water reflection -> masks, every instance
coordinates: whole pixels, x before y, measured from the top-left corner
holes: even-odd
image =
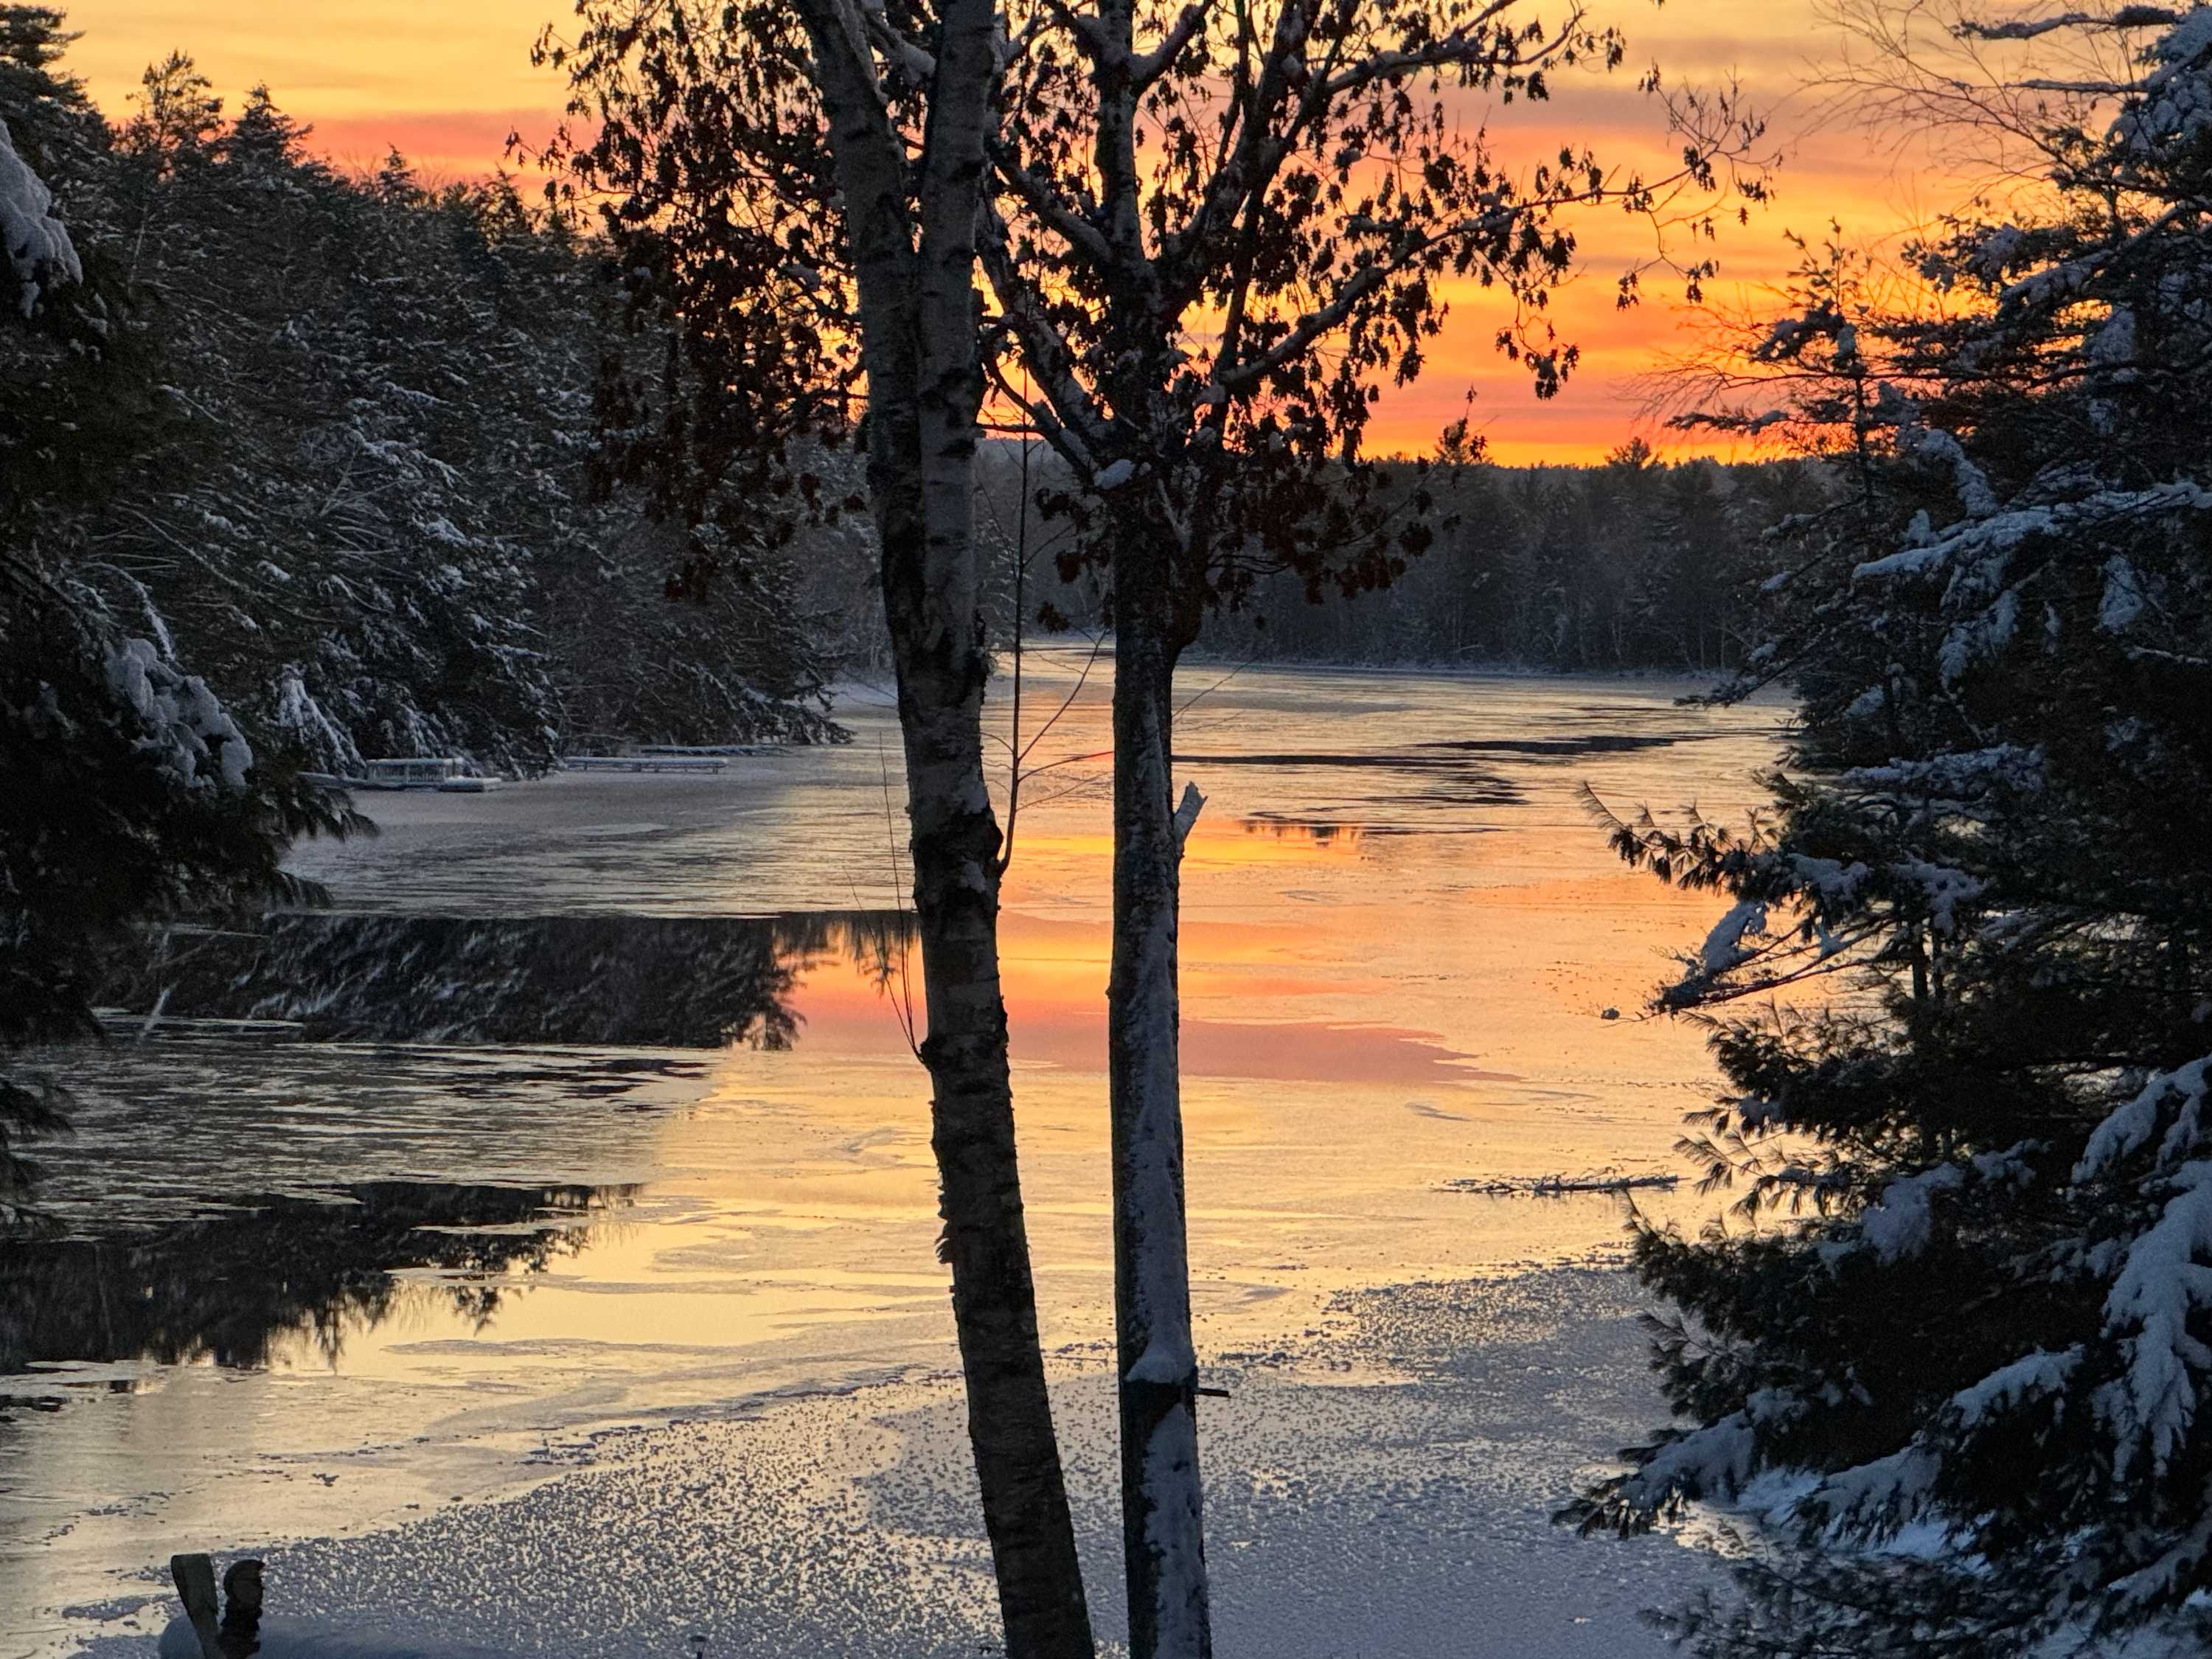
[[[1367,832],[1367,826],[1326,819],[1259,812],[1243,817],[1238,822],[1246,835],[1267,835],[1275,839],[1300,842],[1318,848],[1356,846]]]
[[[1373,775],[1374,783],[1360,792],[1376,805],[1432,809],[1496,808],[1519,805],[1526,797],[1519,784],[1503,774],[1480,766],[1450,745],[1425,743],[1413,748],[1359,752],[1264,752],[1233,751],[1177,753],[1175,763],[1192,768],[1202,778],[1212,769],[1258,769],[1292,780],[1316,772]]]
[[[52,1147],[45,1199],[64,1236],[0,1240],[0,1372],[35,1362],[138,1360],[258,1369],[291,1354],[335,1363],[348,1334],[374,1329],[403,1305],[434,1302],[441,1316],[480,1329],[518,1283],[586,1243],[586,1220],[633,1195],[611,1173],[650,1164],[646,1121],[697,1096],[701,1063],[647,1049],[789,1048],[803,1026],[793,994],[810,970],[836,962],[885,984],[902,963],[910,927],[902,913],[849,912],[745,918],[566,917],[499,920],[329,914],[272,915],[253,931],[176,930],[102,988],[121,1041],[55,1054],[52,1068],[71,1091],[77,1135]]]
[[[268,1371],[130,1362],[0,1383],[70,1403],[0,1427],[1,1652],[58,1659],[106,1627],[80,1609],[152,1589],[138,1576],[181,1544],[323,1534],[536,1480],[604,1428],[953,1361],[924,1077],[875,985],[897,917],[696,924],[712,914],[889,906],[902,883],[899,746],[888,702],[846,716],[862,740],[698,778],[565,775],[485,796],[380,796],[378,839],[302,847],[296,857],[359,915],[291,919],[200,965],[148,964],[109,998],[143,1018],[169,991],[155,1036],[55,1058],[78,1098],[76,1139],[43,1148],[56,1213],[112,1250],[200,1238],[184,1228],[116,1239],[126,1226],[237,1226],[240,1193],[328,1200],[336,1183],[428,1182],[541,1193],[555,1184],[646,1183],[614,1213],[588,1212],[589,1248],[473,1278],[501,1296],[495,1321],[473,1330],[469,1273],[428,1265],[450,1240],[419,1233],[350,1279],[383,1322],[350,1326],[334,1375],[316,1364],[313,1316],[271,1336]],[[1382,757],[1382,764],[1229,762],[1192,769],[1207,804],[1187,853],[1182,978],[1194,1288],[1210,1351],[1277,1352],[1339,1289],[1454,1277],[1616,1245],[1618,1199],[1493,1203],[1443,1189],[1455,1178],[1527,1179],[1607,1164],[1657,1169],[1709,1075],[1698,1032],[1598,1015],[1646,991],[1672,945],[1712,925],[1711,895],[1678,895],[1628,874],[1583,822],[1572,786],[1730,813],[1773,756],[1773,711],[1681,711],[1673,688],[1253,671],[1210,692],[1176,721],[1186,750],[1238,757]],[[1103,1082],[1110,828],[1100,801],[1044,787],[1026,800],[1004,919],[1029,1219],[1046,1342],[1056,1350],[1111,1329]],[[233,1320],[144,1319],[187,1354],[252,1353],[251,1300]],[[1096,675],[1036,760],[1109,747],[1106,678]],[[722,989],[646,1019],[616,1006],[680,965],[677,994],[714,957]],[[304,1279],[275,1243],[232,1253],[227,1295],[270,1301],[257,1276]],[[45,1293],[92,1302],[186,1270],[161,1258]],[[630,923],[467,927],[405,915],[609,917]],[[832,1443],[793,1436],[794,1489],[811,1503]],[[495,1577],[555,1537],[486,1536]],[[1513,805],[1466,807],[1450,797],[1493,775],[1515,786]],[[723,1047],[731,1036],[797,1030],[791,1054]],[[173,1022],[259,1012],[288,1023],[266,1030]],[[1698,1219],[1686,1193],[1644,1194],[1664,1218]],[[325,1559],[383,1585],[378,1550]],[[580,1486],[573,1524],[620,1536]],[[792,988],[775,943],[820,963]],[[1025,666],[1055,707],[1082,665],[1049,678]],[[1242,830],[1243,818],[1298,819],[1316,833]],[[380,1225],[343,1203],[331,1226]]]
[[[387,1181],[343,1185],[325,1200],[266,1194],[214,1216],[102,1237],[0,1241],[0,1372],[23,1370],[29,1363],[147,1361],[263,1369],[283,1349],[301,1347],[334,1364],[349,1334],[372,1329],[413,1299],[431,1298],[480,1330],[526,1278],[585,1246],[591,1220],[631,1200],[634,1188],[571,1184],[526,1187]]]
[[[739,1042],[771,1050],[789,1048],[799,1031],[790,996],[801,975],[825,960],[846,960],[884,980],[895,970],[910,936],[910,920],[901,912],[850,912],[756,918],[560,917],[489,920],[454,917],[309,914],[274,915],[257,932],[175,931],[104,989],[103,1001],[125,1011],[131,1028],[183,1035],[197,1022],[220,1021],[234,1034],[246,1022],[266,1035],[308,1040],[706,1048]]]

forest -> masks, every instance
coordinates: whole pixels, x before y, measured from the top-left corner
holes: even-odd
[[[1469,464],[1443,490],[1454,525],[1383,590],[1336,605],[1314,603],[1303,583],[1282,574],[1266,578],[1239,609],[1209,617],[1202,647],[1224,658],[1591,672],[1646,671],[1696,676],[1739,669],[1760,636],[1757,586],[1771,570],[1767,532],[1821,503],[1834,483],[1817,463],[1782,458],[1729,465],[1705,459],[1662,463],[1643,439],[1629,439],[1600,465],[1522,468]]]
[[[831,596],[802,596],[797,559],[763,561],[699,604],[670,604],[664,588],[678,560],[641,500],[593,482],[594,399],[605,355],[653,351],[621,324],[603,252],[558,217],[526,209],[513,182],[426,186],[396,155],[367,177],[334,172],[264,88],[231,114],[185,57],[151,66],[131,118],[109,123],[69,73],[59,13],[17,6],[0,14],[0,75],[21,158],[51,190],[84,268],[76,295],[40,329],[10,331],[0,428],[17,457],[6,481],[9,554],[96,626],[131,633],[209,684],[263,755],[344,775],[365,756],[465,754],[490,769],[524,775],[595,740],[724,741],[825,737],[823,690],[840,659]]]

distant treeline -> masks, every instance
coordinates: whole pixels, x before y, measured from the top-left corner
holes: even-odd
[[[1820,507],[1830,486],[1815,462],[1658,464],[1641,441],[1632,441],[1600,466],[1469,467],[1438,489],[1457,524],[1386,590],[1313,604],[1296,580],[1282,576],[1265,581],[1247,611],[1211,618],[1202,643],[1214,654],[1337,662],[1511,665],[1565,671],[1712,672],[1741,665],[1759,585],[1775,568],[1764,532],[1789,515]]]
[[[1776,568],[1769,527],[1831,501],[1835,482],[1821,462],[1797,459],[1729,465],[1707,459],[1662,464],[1641,440],[1631,440],[1598,465],[1513,468],[1480,463],[1431,469],[1439,535],[1389,587],[1346,598],[1331,589],[1316,599],[1291,574],[1263,577],[1243,605],[1208,616],[1200,647],[1211,657],[1339,663],[1511,665],[1570,672],[1711,672],[1741,667],[1763,584]],[[1009,444],[986,457],[979,522],[992,547],[988,606],[997,641],[1010,637],[1016,546],[1030,548],[1023,609],[1034,634],[1040,610],[1096,630],[1107,613],[1095,574],[1064,584],[1054,567],[1054,528],[1033,511],[1023,523],[1017,453]],[[1034,465],[1031,486],[1065,484],[1054,471]]]
[[[53,9],[0,4],[0,102],[15,149],[48,184],[83,260],[85,282],[57,303],[80,323],[0,335],[0,516],[13,560],[98,634],[138,637],[179,672],[203,677],[262,760],[345,773],[366,756],[461,753],[509,772],[539,770],[559,753],[635,738],[689,741],[836,737],[826,696],[836,677],[886,665],[874,539],[864,514],[771,536],[788,508],[762,501],[707,520],[763,524],[760,544],[732,550],[702,602],[669,600],[667,579],[701,550],[592,467],[611,429],[652,411],[610,403],[611,386],[652,386],[667,341],[626,315],[602,245],[500,183],[428,187],[396,156],[362,177],[334,172],[264,88],[230,116],[185,57],[154,66],[127,120],[104,118],[63,66],[70,39]],[[1217,655],[1356,662],[1510,663],[1566,670],[1717,670],[1739,664],[1765,526],[1821,499],[1820,475],[1808,464],[1662,465],[1636,443],[1597,468],[1460,466],[1437,474],[1445,532],[1389,590],[1315,604],[1292,578],[1264,579],[1243,607],[1210,618],[1201,647]],[[981,469],[987,610],[995,645],[1060,617],[1095,629],[1105,616],[1095,574],[1063,583],[1037,496],[1069,481],[994,444]],[[804,460],[836,499],[861,487],[850,448]]]

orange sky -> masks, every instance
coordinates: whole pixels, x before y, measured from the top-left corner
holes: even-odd
[[[143,65],[176,46],[191,52],[231,105],[254,82],[267,81],[284,106],[316,127],[315,143],[339,162],[370,163],[395,144],[429,175],[477,176],[497,165],[509,131],[535,138],[551,128],[562,98],[556,80],[529,66],[528,46],[544,22],[568,18],[565,0],[76,0],[67,15],[82,37],[70,59],[105,108],[120,113]],[[1777,202],[1720,241],[1722,295],[1771,280],[1789,264],[1784,228],[1817,237],[1833,217],[1856,235],[1875,236],[1955,201],[1959,192],[1915,180],[1863,133],[1812,134],[1789,94],[1830,40],[1808,0],[1677,0],[1662,9],[1644,0],[1590,0],[1596,21],[1621,27],[1630,37],[1628,65],[1608,83],[1570,76],[1551,103],[1492,112],[1491,128],[1506,154],[1549,152],[1567,137],[1598,145],[1601,154],[1663,161],[1667,149],[1657,112],[1632,90],[1635,70],[1656,59],[1670,83],[1707,83],[1734,72],[1776,116],[1774,140],[1785,155]],[[1421,383],[1386,404],[1376,433],[1380,448],[1425,449],[1474,386],[1476,421],[1498,459],[1510,462],[1593,460],[1638,428],[1638,374],[1681,342],[1679,287],[1655,273],[1643,306],[1624,314],[1613,307],[1614,279],[1624,263],[1650,247],[1649,228],[1608,214],[1581,227],[1586,272],[1554,307],[1562,333],[1582,346],[1583,368],[1556,402],[1538,404],[1520,374],[1491,350],[1498,316],[1485,297],[1471,290],[1458,304]]]

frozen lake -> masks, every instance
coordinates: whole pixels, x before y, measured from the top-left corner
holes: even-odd
[[[379,838],[301,848],[296,866],[331,884],[338,914],[289,921],[264,939],[179,939],[130,989],[239,1024],[168,1022],[101,1053],[63,1056],[83,1133],[47,1158],[69,1239],[18,1255],[0,1286],[26,1314],[0,1421],[0,1657],[150,1650],[158,1563],[187,1547],[266,1553],[274,1608],[338,1613],[545,1654],[973,1654],[989,1590],[966,1472],[921,1073],[898,1018],[905,940],[896,732],[883,696],[856,688],[840,704],[853,744],[735,761],[720,776],[575,775],[477,796],[365,796]],[[1207,1378],[1233,1390],[1203,1423],[1223,1652],[1661,1654],[1634,1612],[1705,1569],[1672,1542],[1579,1543],[1545,1522],[1577,1474],[1657,1417],[1620,1274],[1620,1200],[1475,1194],[1455,1182],[1658,1170],[1711,1078],[1696,1030],[1636,1015],[1717,908],[1620,867],[1577,796],[1737,814],[1775,757],[1778,708],[1684,709],[1668,683],[1192,668],[1177,769],[1208,797],[1184,866],[1183,1042],[1194,1295]],[[1042,1310],[1102,1626],[1114,1613],[1103,1055],[1108,665],[1059,650],[1030,657],[1025,741],[1073,694],[1029,759],[1003,926],[1022,1158]],[[1684,1187],[1645,1207],[1690,1218],[1706,1206]]]

